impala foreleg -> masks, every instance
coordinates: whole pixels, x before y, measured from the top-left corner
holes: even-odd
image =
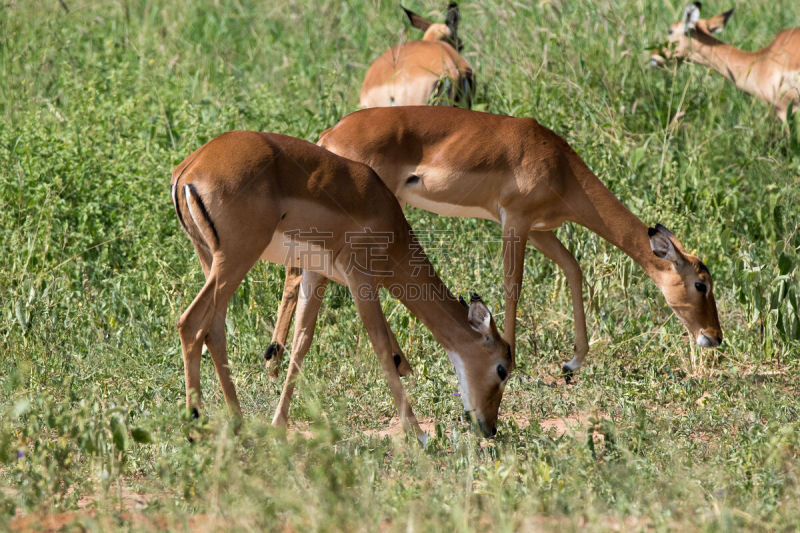
[[[385,326],[391,342],[393,361],[397,371],[400,376],[406,376],[414,372],[397,340],[395,335],[390,326],[384,314],[382,313],[384,320]]]
[[[412,431],[424,446],[428,436],[422,430],[413,412],[396,368],[392,352],[392,344],[377,292],[377,288],[363,278],[349,283],[349,287],[353,296],[359,314],[365,326],[371,342],[381,364],[384,375],[391,392],[403,426],[406,431]]]
[[[288,421],[289,408],[296,380],[301,368],[303,360],[312,342],[319,311],[329,279],[321,275],[310,271],[301,271],[302,275],[299,290],[299,300],[297,316],[292,344],[291,358],[279,404],[273,419],[272,424],[276,426],[285,427]]]
[[[302,278],[303,273],[302,269],[294,267],[287,267],[285,273],[285,280],[281,303],[278,310],[276,322],[271,341],[266,350],[264,356],[269,377],[273,380],[277,379],[285,348],[289,330],[297,303],[298,291]]]
[[[518,302],[521,290],[524,267],[524,258],[530,222],[514,221],[509,218],[503,223],[503,246],[504,280],[505,313],[504,318],[504,337],[509,344],[515,361],[516,351],[516,315]]]
[[[544,232],[533,231],[529,235],[529,240],[539,251],[558,265],[565,274],[571,294],[574,319],[574,335],[575,343],[573,359],[563,365],[562,370],[565,376],[569,376],[583,365],[589,349],[584,305],[582,291],[583,275],[579,264],[572,254],[560,241],[552,231]]]

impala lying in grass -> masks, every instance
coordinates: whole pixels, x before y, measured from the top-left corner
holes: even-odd
[[[700,18],[701,3],[697,2],[686,7],[681,21],[670,26],[668,30],[669,45],[654,51],[651,56],[651,64],[658,66],[664,65],[668,60],[688,60],[710,68],[734,83],[741,90],[751,94],[770,104],[782,121],[786,121],[788,107],[800,101],[800,28],[786,29],[780,32],[768,46],[754,52],[738,49],[717,39],[713,35],[723,30],[732,14],[733,9],[706,19]]]
[[[397,371],[409,368],[397,352],[378,297],[378,287],[387,287],[435,334],[456,369],[465,409],[471,413],[484,434],[494,435],[502,394],[513,366],[510,348],[497,331],[487,306],[476,296],[469,305],[454,298],[436,274],[404,216],[396,198],[368,166],[345,159],[306,141],[276,134],[236,131],[218,136],[187,157],[172,173],[171,196],[180,223],[194,245],[206,278],[205,285],[178,321],[185,370],[187,407],[196,417],[201,403],[200,368],[202,344],[208,347],[228,406],[237,415],[241,414],[226,355],[225,320],[228,301],[247,273],[259,259],[304,269],[299,289],[299,303],[291,363],[273,424],[286,425],[294,383],[313,336],[318,313],[329,278],[348,286],[380,362],[404,426],[424,441],[423,433],[411,409]]]
[[[470,108],[475,86],[472,67],[459,53],[463,45],[457,34],[460,17],[457,3],[451,2],[448,7],[445,24],[435,24],[403,7],[413,26],[424,32],[422,40],[412,41],[393,47],[378,58],[368,69],[361,89],[360,104],[363,108],[372,107],[459,103]]]
[[[589,350],[582,294],[582,274],[579,264],[552,231],[566,221],[574,221],[606,239],[634,259],[655,282],[698,346],[711,348],[723,342],[709,271],[700,259],[685,252],[679,240],[661,224],[649,229],[607,189],[563,139],[531,118],[517,118],[446,107],[399,107],[367,109],[348,115],[320,136],[319,144],[339,155],[370,165],[400,202],[444,215],[485,218],[502,224],[505,302],[504,335],[515,353],[516,312],[524,267],[525,244],[529,242],[561,267],[567,278],[572,295],[575,335],[574,357],[562,367],[567,375],[581,367]],[[267,355],[272,375],[276,375],[292,312],[291,296],[300,279],[298,270],[287,270],[285,297],[278,312],[279,318]]]

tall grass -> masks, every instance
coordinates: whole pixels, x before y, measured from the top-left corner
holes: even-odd
[[[658,72],[647,67],[647,46],[664,39],[667,25],[678,20],[684,4],[646,1],[461,2],[463,39],[480,84],[477,109],[536,118],[566,138],[615,193],[647,223],[663,222],[710,267],[725,336],[723,348],[691,354],[681,327],[648,278],[623,254],[581,227],[565,226],[557,232],[585,268],[591,349],[588,364],[569,388],[556,378],[561,363],[572,355],[572,314],[564,275],[532,250],[528,256],[518,330],[519,367],[506,392],[497,441],[475,438],[459,415],[456,379],[442,351],[416,319],[390,298],[383,304],[417,374],[406,382],[418,416],[436,421],[436,437],[427,451],[402,440],[383,439],[365,430],[386,428],[395,411],[369,343],[345,289],[330,290],[290,416],[305,433],[280,434],[268,425],[280,391],[266,376],[260,355],[267,343],[281,290],[282,269],[259,264],[232,298],[228,322],[229,356],[247,420],[239,436],[233,435],[211,365],[204,361],[205,438],[192,445],[184,439],[182,360],[174,323],[202,285],[202,271],[172,212],[168,189],[169,172],[186,154],[222,131],[238,128],[280,132],[311,140],[357,106],[359,86],[369,61],[403,38],[416,38],[396,3],[376,0],[261,2],[239,0],[155,1],[67,1],[68,13],[57,2],[6,1],[0,11],[0,331],[6,371],[0,372],[0,528],[63,511],[88,529],[212,528],[313,530],[632,529],[794,529],[800,524],[798,412],[800,153],[766,106],[699,66],[681,65]],[[500,311],[502,292],[499,228],[492,223],[407,211],[412,226],[444,236],[427,247],[446,284],[462,294],[475,290]],[[800,25],[795,3],[755,0],[738,8],[721,38],[749,50],[766,45],[780,28]],[[565,417],[582,423],[561,436],[539,423]],[[445,3],[414,1],[406,7],[440,19]],[[705,3],[707,16],[731,6]]]

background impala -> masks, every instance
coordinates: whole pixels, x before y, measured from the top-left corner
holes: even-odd
[[[373,62],[367,71],[361,88],[360,107],[376,107],[431,104],[448,105],[459,103],[467,108],[471,107],[475,89],[475,79],[472,67],[460,54],[464,44],[458,35],[460,16],[458,5],[451,1],[447,7],[446,24],[434,23],[407,9],[403,8],[413,27],[425,32],[422,39],[409,41],[393,47]]]
[[[746,51],[727,44],[713,36],[722,31],[733,13],[733,8],[709,18],[701,18],[701,2],[696,2],[686,7],[681,21],[671,25],[667,31],[669,46],[654,50],[651,56],[652,65],[661,66],[670,60],[687,60],[710,68],[734,83],[737,88],[771,104],[780,119],[785,122],[788,108],[800,101],[800,28],[785,29],[778,32],[771,43],[756,51]]]

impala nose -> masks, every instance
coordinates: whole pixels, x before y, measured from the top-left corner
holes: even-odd
[[[722,341],[721,333],[715,337],[706,334],[701,332],[698,336],[696,340],[696,344],[701,347],[715,347],[721,345]]]

